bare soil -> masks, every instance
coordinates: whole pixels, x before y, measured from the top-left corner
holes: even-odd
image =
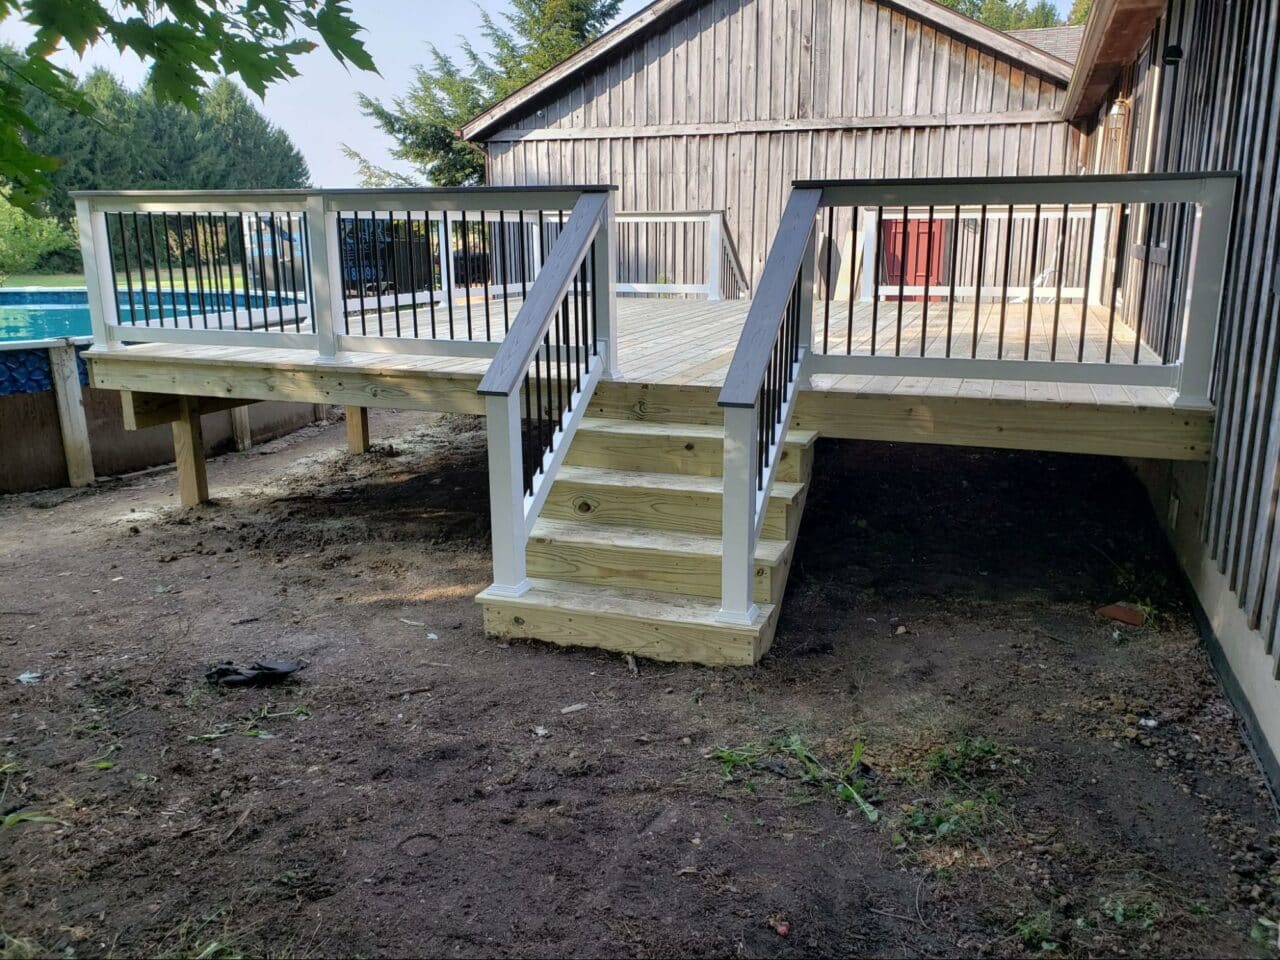
[[[321,426],[209,466],[216,504],[183,512],[171,472],[0,501],[0,818],[0,955],[375,956],[1274,956],[1259,920],[1280,918],[1276,811],[1200,646],[1185,596],[1139,487],[1116,460],[841,442],[823,445],[775,649],[759,669],[717,670],[485,639],[472,597],[488,580],[486,480],[480,422],[383,412],[372,419],[378,446],[365,457],[344,454],[340,425]],[[221,691],[203,681],[212,661],[305,657],[308,667],[280,688]],[[1097,617],[1094,608],[1114,600],[1143,604],[1149,624],[1128,628]],[[873,806],[873,823],[836,779]]]

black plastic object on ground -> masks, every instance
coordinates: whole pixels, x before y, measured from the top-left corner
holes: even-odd
[[[239,666],[230,661],[226,661],[213,665],[206,673],[206,679],[210,684],[224,686],[263,686],[275,684],[283,681],[307,665],[301,660],[279,661],[258,660],[247,666]]]

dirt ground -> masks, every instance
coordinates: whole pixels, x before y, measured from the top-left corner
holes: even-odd
[[[216,504],[184,513],[170,472],[0,501],[0,818],[0,955],[322,956],[1271,956],[1280,912],[1280,846],[1275,809],[1199,645],[1184,595],[1137,486],[1119,463],[1102,459],[850,443],[822,445],[778,641],[759,669],[707,669],[486,639],[472,598],[488,579],[484,438],[477,420],[375,413],[376,450],[356,458],[342,451],[342,425],[321,426],[209,465]],[[285,687],[213,690],[202,676],[212,661],[302,657],[310,665]],[[1141,604],[1152,618],[1144,628],[1118,626],[1093,611],[1116,599]]]

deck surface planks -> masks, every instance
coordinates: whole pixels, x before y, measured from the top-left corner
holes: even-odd
[[[748,300],[717,301],[621,297],[617,301],[620,379],[626,382],[716,388],[723,382],[750,305]],[[976,323],[979,358],[1005,358],[1047,360],[1053,355],[1055,305],[1015,303],[1005,306],[1002,348],[1000,304],[898,302],[884,301],[874,312],[876,353],[919,357],[922,334],[927,357],[946,357],[950,322],[952,356],[970,356]],[[111,352],[112,359],[195,367],[210,365],[233,371],[238,368],[362,373],[478,381],[487,367],[488,359],[351,351],[325,362],[308,350],[146,343]],[[836,393],[922,397],[997,399],[1130,407],[1171,407],[1174,391],[1164,388],[1003,380],[821,374],[812,377],[814,388]],[[852,320],[846,300],[815,303],[814,334],[817,348],[839,356],[850,342],[852,352],[866,354],[872,342],[873,311],[870,302],[854,302]],[[1056,357],[1068,363],[1076,358],[1083,312],[1079,304],[1063,304],[1058,317]],[[1105,308],[1092,307],[1084,318],[1086,362],[1105,362],[1110,316]],[[1117,320],[1113,333],[1112,359],[1132,359],[1134,332]],[[1160,359],[1144,346],[1142,363],[1157,363]],[[520,305],[514,300],[510,307],[513,318]],[[1029,317],[1032,342],[1025,343]],[[502,337],[499,323],[494,338]]]

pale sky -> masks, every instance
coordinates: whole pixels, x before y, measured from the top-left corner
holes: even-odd
[[[299,60],[300,77],[271,87],[259,109],[275,124],[286,130],[307,160],[315,186],[344,187],[357,185],[355,167],[341,152],[340,143],[347,142],[379,166],[397,167],[390,155],[391,143],[359,110],[354,94],[361,92],[386,100],[406,90],[413,66],[427,60],[431,42],[450,55],[458,51],[460,37],[470,37],[478,43],[479,7],[495,15],[508,6],[504,0],[351,0],[355,19],[367,29],[364,38],[382,76],[342,68],[322,49]],[[129,86],[137,86],[145,76],[145,68],[134,56],[123,57],[112,47],[100,47],[90,50],[83,63],[72,53],[57,56],[58,63],[80,74],[96,66],[106,67]],[[30,35],[26,25],[13,17],[0,23],[0,41],[24,44]],[[648,0],[623,0],[621,17],[629,16],[647,5]],[[1071,0],[1054,0],[1063,16]]]

